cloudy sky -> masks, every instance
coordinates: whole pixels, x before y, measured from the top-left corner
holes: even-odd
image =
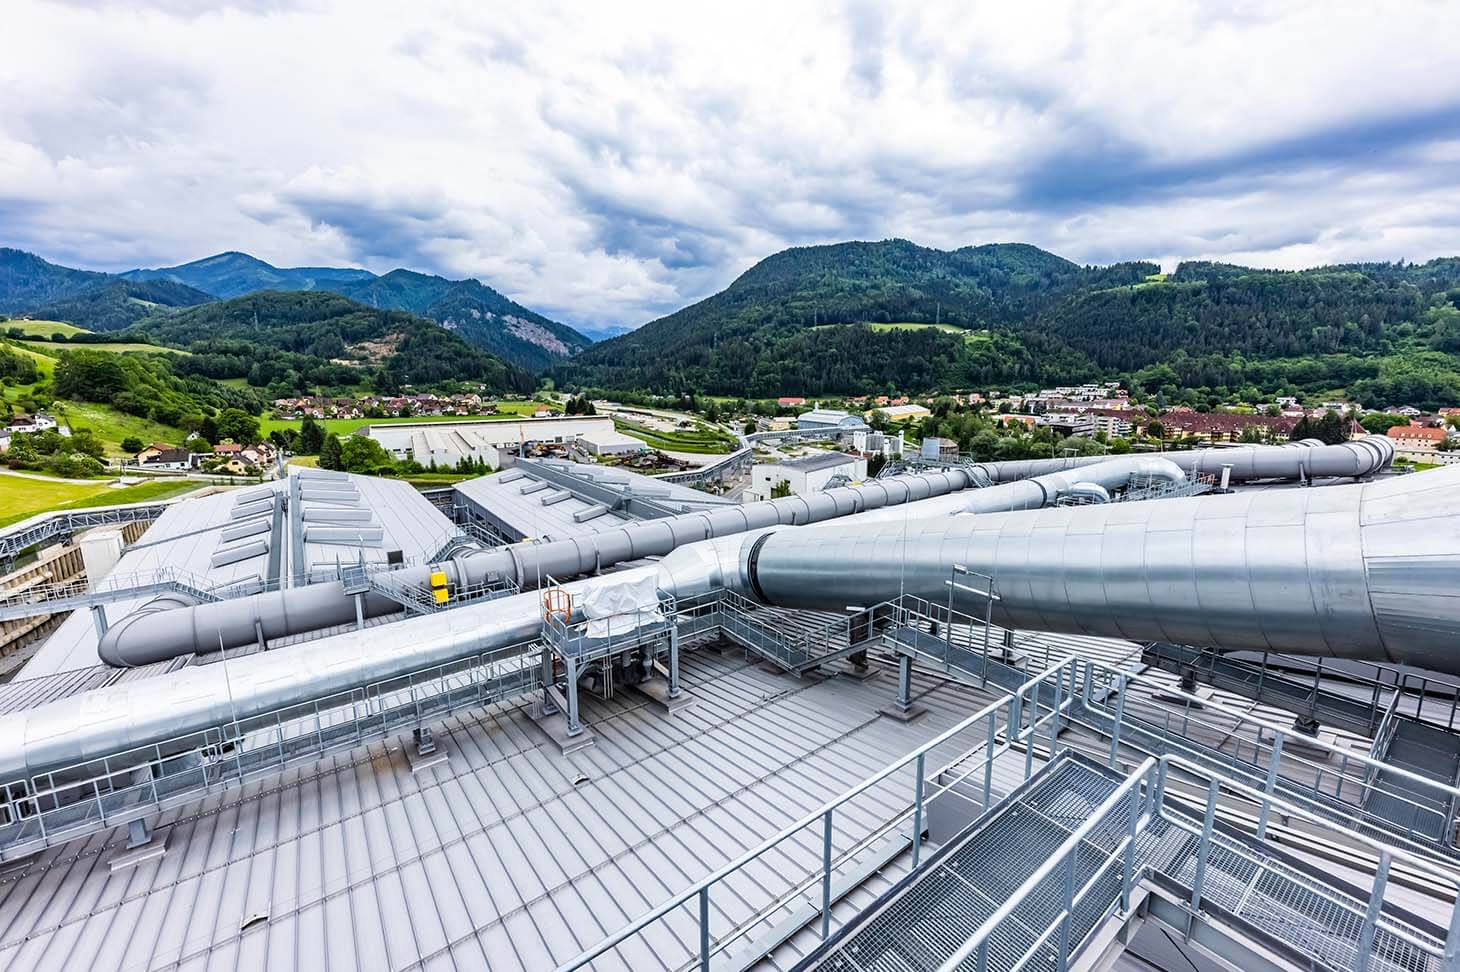
[[[1360,259],[1421,259],[1460,253],[1460,2],[1011,2],[823,3],[438,3],[431,0],[115,0],[6,0],[0,75],[0,241],[69,265],[108,269],[175,264],[226,249],[242,249],[278,265],[396,266],[481,279],[536,309],[580,325],[636,325],[718,290],[761,257],[787,245],[897,236],[944,248],[991,241],[1030,241],[1082,262],[1216,258],[1289,268]]]

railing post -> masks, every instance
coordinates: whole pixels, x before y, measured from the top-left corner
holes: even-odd
[[[1057,955],[1058,967],[1062,969],[1066,968],[1071,941],[1074,901],[1076,890],[1076,868],[1079,846],[1077,845],[1067,852],[1064,883],[1065,899],[1064,917],[1061,922]]]
[[[1270,798],[1274,792],[1279,773],[1280,762],[1285,736],[1281,731],[1275,734],[1264,791],[1265,796]],[[1259,840],[1264,840],[1269,819],[1271,805],[1269,800],[1265,799],[1259,811],[1259,819],[1255,837]]]
[[[1217,798],[1219,790],[1219,779],[1213,778],[1209,784],[1206,808],[1190,902],[1190,907],[1193,914],[1199,912],[1213,833]]]
[[[1111,733],[1111,744],[1108,765],[1112,770],[1118,766],[1118,755],[1121,731],[1123,722],[1128,680],[1126,673],[1122,672],[1119,677],[1117,689],[1117,701]]]
[[[710,939],[709,916],[709,887],[708,883],[699,892],[700,965],[701,972],[709,972],[710,966]]]
[[[1030,727],[1027,739],[1024,740],[1026,753],[1025,758],[1024,779],[1029,779],[1033,771],[1033,756],[1035,732],[1039,709],[1040,682],[1033,682],[1029,711],[1029,717]],[[1020,729],[1020,736],[1023,736],[1022,717],[1021,712]]]
[[[822,895],[821,934],[823,941],[829,937],[830,927],[831,884],[832,840],[833,809],[828,809],[824,815]]]
[[[988,713],[987,746],[986,744],[982,805],[980,809],[981,814],[989,809],[991,798],[992,779],[996,745],[996,736],[997,710]]]
[[[1371,964],[1376,927],[1382,912],[1383,898],[1386,888],[1391,862],[1391,853],[1387,850],[1383,850],[1378,860],[1369,903],[1357,943],[1355,972],[1366,972]]]
[[[1055,757],[1061,724],[1061,709],[1065,695],[1064,687],[1065,673],[1061,671],[1056,674],[1053,687],[1054,694],[1049,733],[1049,757],[1052,761]],[[1031,744],[1035,734],[1031,731]]]
[[[1452,911],[1444,948],[1441,969],[1445,972],[1460,972],[1460,899],[1454,904]]]
[[[916,761],[914,822],[912,837],[912,869],[916,870],[919,862],[921,841],[924,800],[925,776],[925,753],[919,753]]]
[[[1120,910],[1123,915],[1129,915],[1131,907],[1131,894],[1134,882],[1134,868],[1137,839],[1143,799],[1140,784],[1132,788],[1130,796],[1128,839],[1123,861],[1122,886],[1120,901]]]

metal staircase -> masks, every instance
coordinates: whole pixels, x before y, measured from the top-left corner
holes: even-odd
[[[176,592],[186,594],[200,603],[218,601],[229,595],[226,589],[216,589],[200,576],[173,567],[164,567],[154,570],[108,577],[88,592],[86,581],[71,581],[52,584],[32,585],[19,590],[0,592],[0,621],[55,614],[111,603],[135,600],[160,593]]]
[[[1452,788],[1460,777],[1460,736],[1389,713],[1369,761],[1331,752],[1296,731],[1266,726],[1253,716],[1210,704],[1162,706],[1165,722],[1143,717],[1120,701],[1131,675],[1092,663],[1103,691],[1086,692],[1069,720],[1112,742],[1112,748],[1152,756],[1175,755],[1207,770],[1280,797],[1329,822],[1459,865],[1460,849],[1452,843],[1446,822],[1456,819],[1454,795],[1379,767],[1380,761]],[[1028,679],[1027,673],[1001,659],[1002,646],[979,620],[915,598],[902,599],[896,625],[886,633],[885,644],[895,652],[966,683],[1013,691]],[[1245,718],[1257,737],[1253,741],[1233,743],[1228,739]],[[1203,725],[1211,738],[1229,740],[1227,749],[1201,742]],[[1285,751],[1278,735],[1289,743]]]
[[[1298,863],[1267,852],[1260,843],[1227,834],[1213,824],[1221,779],[1211,776],[1205,802],[1176,794],[1166,783],[1185,768],[1150,759],[1128,777],[1065,752],[926,861],[796,967],[801,970],[918,972],[959,969],[978,971],[1070,968],[1093,933],[1109,920],[1133,921],[1135,897],[1158,887],[1181,906],[1154,912],[1179,923],[1184,935],[1197,923],[1216,922],[1237,928],[1243,937],[1299,964],[1339,970],[1391,970],[1403,972],[1440,968],[1444,932],[1386,911],[1378,906]]]
[[[1460,779],[1460,736],[1405,717],[1395,717],[1376,743],[1375,756],[1386,764],[1452,786]],[[1418,833],[1432,840],[1448,843],[1450,822],[1455,818],[1456,808],[1453,799],[1447,800],[1435,792],[1425,790],[1391,770],[1383,769],[1375,775],[1377,785],[1367,792],[1363,805],[1365,812],[1392,822],[1397,828]]]
[[[860,972],[873,970],[935,972],[1002,909],[1061,847],[1083,821],[1119,788],[1123,776],[1065,757],[1047,765],[987,816],[947,845],[838,934],[797,968]],[[1041,880],[987,939],[987,969],[1010,969],[1036,945],[1062,905],[1066,874],[1051,874]],[[1122,893],[1120,874],[1112,871],[1077,905],[1069,933],[1073,947],[1086,937]],[[1113,817],[1108,832],[1078,847],[1073,872],[1075,886],[1082,887],[1098,874],[1111,851],[1100,838],[1124,835],[1129,823]],[[1130,803],[1122,802],[1117,817],[1130,814]],[[1053,968],[1049,961],[1037,961],[1026,967]]]

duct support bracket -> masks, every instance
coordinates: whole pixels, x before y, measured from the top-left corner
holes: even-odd
[[[128,826],[128,839],[125,850],[112,857],[108,865],[110,872],[115,873],[162,857],[167,851],[167,833],[154,833],[148,829],[144,820],[140,818],[131,821]]]
[[[897,694],[892,704],[879,709],[877,713],[908,724],[929,711],[924,707],[915,705],[912,700],[912,667],[913,659],[911,653],[898,652],[899,670]]]
[[[422,726],[414,730],[412,736],[413,744],[406,754],[413,775],[447,763],[449,759],[449,754],[446,749],[435,741],[430,728]]]

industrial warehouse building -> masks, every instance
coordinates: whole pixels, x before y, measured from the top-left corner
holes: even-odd
[[[775,488],[782,483],[786,484],[790,495],[803,496],[824,490],[830,482],[859,481],[867,476],[867,462],[861,456],[838,452],[815,452],[801,457],[752,464],[750,482],[744,493],[746,503],[770,499]]]
[[[143,506],[47,514],[0,531],[0,555],[23,565],[26,550],[125,525],[111,557],[92,556],[93,577],[12,581],[0,597],[0,621],[66,615],[45,640],[8,649],[25,664],[0,690],[0,969],[1014,969],[1449,969],[1460,947],[1455,914],[1460,602],[1448,580],[1460,566],[1459,470],[1393,474],[1391,444],[1368,442],[953,466],[745,506],[618,469],[536,459],[429,494],[374,478],[311,470],[268,485]]]
[[[516,420],[477,420],[395,423],[385,423],[363,427],[355,433],[375,439],[397,460],[412,458],[423,465],[454,469],[462,459],[485,462],[493,469],[501,468],[510,456],[526,446],[547,444],[565,445],[585,436],[598,437],[601,441],[616,442],[612,418],[596,416],[554,416]]]

